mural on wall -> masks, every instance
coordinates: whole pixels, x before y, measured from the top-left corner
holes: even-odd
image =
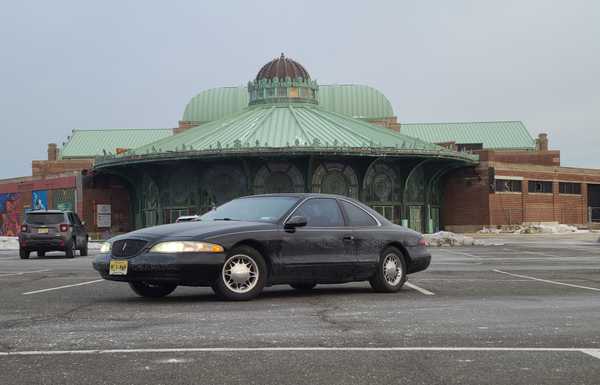
[[[32,191],[32,210],[47,210],[48,208],[48,194],[47,190],[38,190],[36,191]]]
[[[52,203],[51,208],[64,211],[74,211],[75,205],[75,189],[58,189],[56,190],[52,190]]]
[[[5,194],[0,194],[0,236],[16,236],[19,230],[19,216],[17,211],[19,195],[18,193],[7,193]]]

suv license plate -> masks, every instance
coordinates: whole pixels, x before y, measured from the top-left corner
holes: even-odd
[[[38,228],[38,233],[41,234],[47,234],[49,230],[47,229],[49,228]]]
[[[125,275],[127,274],[128,266],[128,261],[112,260],[110,261],[109,270],[109,275]]]

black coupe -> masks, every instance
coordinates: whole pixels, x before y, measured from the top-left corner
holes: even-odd
[[[375,291],[396,292],[402,287],[408,274],[424,270],[429,266],[431,257],[421,234],[392,223],[367,206],[347,197],[319,194],[271,194],[250,196],[233,200],[203,215],[196,221],[179,223],[146,228],[113,238],[103,245],[100,253],[92,264],[104,279],[127,282],[136,293],[145,297],[161,297],[169,294],[178,286],[210,286],[223,298],[233,300],[246,300],[256,297],[266,285],[287,284],[298,290],[309,290],[317,284],[329,284],[368,280]]]

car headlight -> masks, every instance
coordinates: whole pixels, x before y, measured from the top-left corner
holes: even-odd
[[[158,243],[151,248],[149,252],[166,253],[175,253],[196,252],[219,253],[224,251],[224,248],[222,246],[215,244],[203,242],[189,241],[167,241]]]
[[[109,242],[103,242],[100,248],[100,252],[103,253],[107,253],[111,251],[111,243]]]

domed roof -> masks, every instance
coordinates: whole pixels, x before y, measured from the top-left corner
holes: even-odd
[[[286,58],[282,52],[280,57],[274,59],[263,66],[258,73],[256,77],[256,81],[263,79],[272,79],[276,77],[280,79],[284,79],[288,77],[292,79],[301,78],[305,80],[310,80],[310,76],[304,67],[297,62],[289,58]]]

